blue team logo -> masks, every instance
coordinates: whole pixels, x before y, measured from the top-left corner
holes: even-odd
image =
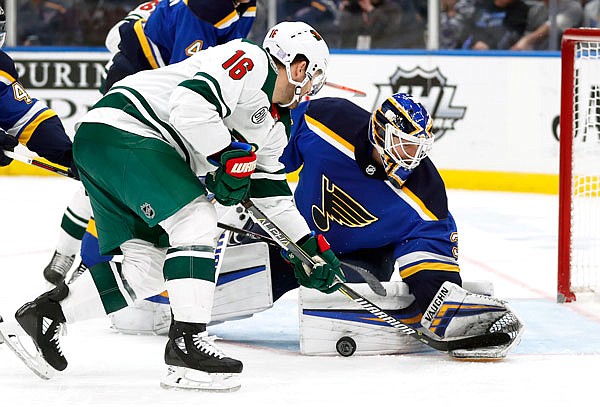
[[[425,106],[433,119],[433,126],[432,131],[438,140],[449,130],[453,130],[456,122],[464,118],[466,111],[466,106],[453,106],[453,100],[457,85],[449,85],[447,79],[438,68],[428,71],[418,66],[410,70],[406,70],[401,67],[397,67],[396,71],[390,78],[388,83],[380,84],[375,84],[379,91],[372,110],[376,109],[390,94],[399,92],[408,93]]]
[[[311,209],[313,221],[316,226],[320,231],[325,232],[330,229],[330,220],[332,220],[340,225],[350,227],[365,227],[379,219],[371,214],[361,205],[349,195],[336,185],[331,183],[324,174],[322,177],[321,206],[313,205]]]

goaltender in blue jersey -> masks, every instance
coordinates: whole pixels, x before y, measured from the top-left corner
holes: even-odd
[[[19,143],[41,156],[55,163],[71,168],[72,162],[71,141],[67,135],[61,122],[56,113],[42,102],[35,98],[31,97],[19,80],[19,76],[12,58],[0,49],[0,166],[5,166],[13,162],[1,150],[13,151]],[[6,33],[5,28],[5,14],[0,6],[0,48],[2,47]]]
[[[388,281],[392,276],[396,262],[403,281],[408,284],[421,311],[425,310],[443,282],[450,281],[460,285],[456,224],[448,209],[445,186],[441,177],[431,160],[426,156],[433,140],[430,115],[407,95],[396,94],[385,102],[374,115],[347,100],[338,98],[322,98],[305,102],[292,111],[293,123],[291,138],[282,158],[288,172],[302,168],[294,197],[298,208],[312,229],[326,237],[336,255],[369,269],[382,281]],[[423,145],[415,140],[416,151],[414,158],[405,158],[402,166],[390,153],[391,144],[386,147],[383,133],[378,141],[368,135],[373,134],[377,137],[377,128],[384,133],[392,113],[408,128],[407,134],[421,132]],[[408,114],[402,116],[403,107]]]

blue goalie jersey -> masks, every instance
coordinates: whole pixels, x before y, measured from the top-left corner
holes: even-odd
[[[4,52],[0,49],[0,128],[10,135],[16,138],[20,143],[39,155],[55,163],[70,167],[72,163],[72,148],[71,141],[65,132],[64,128],[56,113],[42,102],[30,96],[20,82],[13,60]]]
[[[321,98],[302,103],[292,111],[293,124],[290,141],[281,159],[289,173],[303,166],[295,193],[295,200],[298,208],[314,231],[325,235],[336,255],[343,255],[362,249],[391,247],[403,280],[423,270],[444,271],[459,273],[456,224],[448,209],[444,182],[430,159],[426,158],[414,169],[401,189],[395,188],[387,179],[383,167],[372,158],[373,149],[368,139],[370,113],[345,99],[333,98]]]

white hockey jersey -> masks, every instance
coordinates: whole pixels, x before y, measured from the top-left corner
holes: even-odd
[[[255,204],[263,209],[273,222],[280,224],[291,239],[296,240],[309,233],[308,226],[294,206],[285,175],[284,168],[279,159],[288,140],[289,114],[282,115],[281,120],[276,121],[271,114],[272,96],[277,76],[277,68],[270,56],[260,47],[246,40],[236,40],[208,49],[181,62],[155,70],[139,72],[116,83],[106,95],[80,121],[102,123],[144,137],[150,137],[162,140],[172,146],[200,178],[216,168],[208,162],[207,157],[227,147],[232,140],[232,134],[243,141],[257,145],[257,169],[252,178],[259,190],[253,197]],[[111,98],[126,98],[131,104],[126,111],[111,105]]]

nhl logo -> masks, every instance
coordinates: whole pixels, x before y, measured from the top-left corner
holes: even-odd
[[[148,219],[153,219],[155,216],[155,212],[151,205],[149,203],[145,203],[140,206],[141,210]]]

